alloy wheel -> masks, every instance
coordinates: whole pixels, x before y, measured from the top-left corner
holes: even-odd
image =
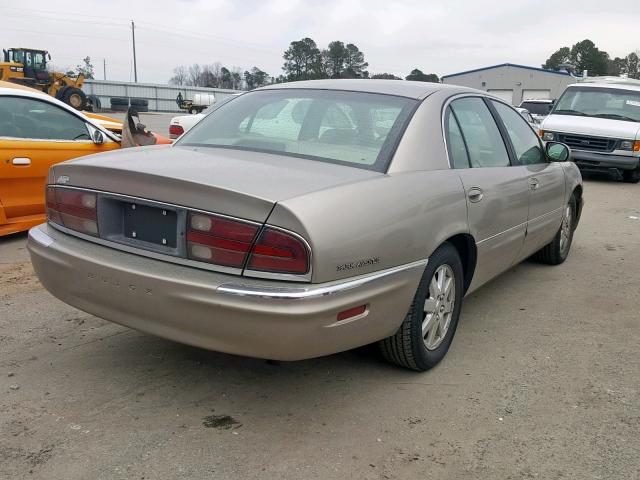
[[[448,264],[443,264],[437,269],[432,278],[429,285],[429,294],[425,301],[423,310],[424,314],[422,325],[422,335],[425,346],[428,350],[434,350],[441,344],[449,329],[455,305],[455,276],[452,268]]]

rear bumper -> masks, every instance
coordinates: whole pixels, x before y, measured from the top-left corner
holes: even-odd
[[[640,162],[640,158],[633,156],[627,156],[589,152],[577,150],[572,150],[572,158],[581,170],[590,171],[607,171],[611,169],[632,170],[639,167]]]
[[[354,348],[393,335],[407,312],[426,264],[424,260],[367,275],[325,284],[305,284],[256,280],[176,265],[108,248],[70,236],[44,224],[30,230],[28,247],[35,270],[45,288],[64,302],[97,316],[153,335],[212,350],[261,358],[280,360],[297,360],[325,355]],[[364,304],[369,306],[364,314],[342,322],[335,321],[338,312]]]

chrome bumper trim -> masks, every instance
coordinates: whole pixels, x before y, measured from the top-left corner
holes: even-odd
[[[360,287],[383,278],[409,270],[417,268],[422,268],[426,267],[428,260],[424,259],[388,269],[375,272],[357,277],[352,277],[346,280],[335,283],[304,287],[282,287],[260,286],[236,283],[226,283],[217,287],[216,291],[220,293],[224,294],[248,297],[253,297],[273,299],[282,299],[303,300],[337,294],[351,289]]]
[[[44,246],[44,247],[48,247],[54,243],[54,239],[42,231],[39,226],[35,226],[29,230],[29,236],[36,242]]]

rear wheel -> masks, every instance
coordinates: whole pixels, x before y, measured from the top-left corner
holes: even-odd
[[[62,101],[66,103],[74,108],[78,110],[83,110],[86,108],[87,100],[86,94],[80,89],[75,87],[70,87],[64,92],[63,96]]]
[[[564,207],[562,221],[560,228],[553,240],[534,255],[535,260],[551,265],[557,265],[563,263],[568,257],[576,224],[576,214],[577,210],[576,205],[576,197],[572,195],[568,204]]]
[[[192,107],[189,109],[189,113],[192,114],[196,114],[198,113],[198,109],[196,107]]]
[[[623,171],[622,175],[623,177],[623,181],[626,183],[639,183],[640,181],[640,167],[635,168],[637,169],[631,170],[627,170]]]
[[[434,366],[443,359],[449,348],[456,330],[460,313],[463,294],[463,270],[461,261],[457,251],[451,244],[445,243],[435,251],[430,258],[408,313],[401,326],[394,335],[379,342],[382,354],[388,361],[413,370],[424,371]]]

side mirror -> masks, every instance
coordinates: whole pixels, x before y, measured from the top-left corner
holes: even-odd
[[[571,154],[570,148],[566,145],[562,143],[558,142],[550,142],[552,141],[546,143],[545,149],[548,159],[553,162],[565,162],[570,160]]]
[[[105,140],[104,135],[101,131],[97,129],[93,131],[92,136],[92,141],[97,145],[103,144]]]

